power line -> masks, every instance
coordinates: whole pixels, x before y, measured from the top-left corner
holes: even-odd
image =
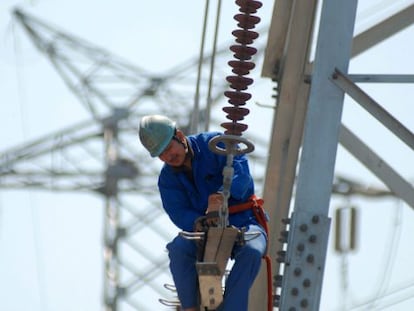
[[[394,266],[399,245],[401,236],[402,220],[402,204],[397,202],[398,207],[395,211],[394,216],[394,225],[391,231],[391,236],[388,245],[384,248],[387,258],[384,264],[383,272],[381,281],[380,281],[375,295],[372,302],[368,308],[372,310],[375,306],[377,301],[380,297],[384,295],[388,288],[389,284],[389,280],[392,274],[392,270]]]
[[[44,277],[45,273],[43,256],[41,248],[41,240],[38,221],[38,211],[34,206],[33,192],[28,192],[28,203],[30,211],[30,216],[32,228],[32,236],[34,248],[35,271],[37,286],[37,292],[39,300],[39,305],[41,309],[47,311],[48,309],[47,305],[48,305],[45,293],[45,279]],[[18,40],[18,38],[14,21],[12,21],[11,26],[15,59],[16,76],[17,84],[17,94],[16,94],[19,105],[20,125],[23,138],[26,141],[28,130],[26,124],[25,116],[24,112],[27,104],[26,95],[25,83],[22,64],[23,57],[22,56],[22,50]]]
[[[367,300],[367,301],[356,304],[348,309],[348,311],[356,311],[361,309],[366,308],[375,301],[379,300],[382,305],[378,306],[376,310],[384,309],[390,306],[398,304],[410,299],[414,299],[414,280],[413,280],[407,284],[401,285],[397,288],[393,289],[378,299],[376,298]],[[408,290],[412,290],[403,296],[393,301],[388,302],[384,300],[388,299],[392,299],[392,297],[401,293]]]

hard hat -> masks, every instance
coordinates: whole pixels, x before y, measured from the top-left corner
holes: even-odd
[[[175,133],[176,127],[176,123],[167,117],[159,115],[149,115],[143,117],[140,122],[139,129],[139,136],[140,140],[143,145],[149,152],[152,157],[157,157],[163,152],[170,142],[173,137]]]

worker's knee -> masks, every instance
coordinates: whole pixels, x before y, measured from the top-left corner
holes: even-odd
[[[265,254],[267,245],[267,239],[266,234],[263,229],[263,228],[257,225],[253,225],[251,226],[250,226],[248,231],[251,235],[247,240],[244,247],[243,247],[245,252],[247,252],[252,256],[256,258],[260,258]]]
[[[186,239],[181,236],[176,236],[171,242],[167,244],[166,248],[167,248],[170,260],[172,260],[180,258],[188,258],[186,259],[191,260],[195,261],[196,259],[196,246],[194,242],[194,241]]]
[[[263,256],[262,250],[260,248],[254,247],[248,244],[247,244],[242,247],[239,250],[235,255],[235,260],[245,262],[245,264],[247,264],[251,266],[257,266],[261,264],[261,260]]]

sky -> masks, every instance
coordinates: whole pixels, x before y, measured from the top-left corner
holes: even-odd
[[[196,57],[200,47],[204,1],[173,1],[154,0],[141,3],[132,0],[112,1],[59,1],[43,0],[23,1],[1,0],[0,5],[0,80],[3,97],[1,101],[2,129],[0,133],[0,153],[26,142],[89,119],[90,115],[68,89],[45,56],[38,52],[18,23],[13,21],[12,10],[17,7],[62,30],[92,43],[149,72],[171,74],[174,67]],[[0,189],[0,311],[86,311],[101,310],[103,267],[102,235],[103,203],[100,197],[87,193],[53,193],[43,190],[29,191]],[[414,308],[414,275],[411,264],[414,253],[412,246],[414,217],[412,208],[396,198],[367,199],[361,196],[332,198],[331,215],[339,207],[356,206],[359,212],[358,249],[350,254],[339,254],[334,251],[330,240],[321,305],[321,311],[367,310],[407,311]],[[413,153],[354,102],[346,98],[343,115],[343,122],[407,180],[413,182],[414,178]],[[414,25],[355,58],[350,63],[349,72],[357,74],[413,74],[414,64],[409,56],[414,54]],[[361,87],[410,130],[414,131],[412,98],[414,91],[412,84],[360,84]],[[258,105],[252,105],[249,117],[249,130],[267,140],[270,134],[273,111],[272,86],[268,80],[257,78],[255,82],[261,85],[252,93]],[[361,31],[411,2],[378,0],[374,1],[360,1],[357,18],[356,33]],[[357,181],[364,185],[383,189],[384,185],[340,146],[336,163],[336,173]],[[224,1],[218,42],[223,43],[232,41],[231,32],[235,27],[232,17],[237,11],[233,1]],[[261,25],[269,25],[273,6],[272,1],[263,1],[264,5],[258,14],[262,19]],[[148,310],[162,310],[154,294],[145,298]],[[253,174],[263,173],[254,167]],[[175,232],[173,227],[168,227],[172,236]],[[262,64],[257,64],[256,76]],[[136,140],[130,146],[138,147]]]

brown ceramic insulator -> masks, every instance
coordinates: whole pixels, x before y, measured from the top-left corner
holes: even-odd
[[[240,60],[250,60],[253,55],[257,53],[257,49],[252,47],[245,46],[239,45],[232,45],[230,48],[231,51],[234,52],[234,57]]]
[[[244,132],[248,127],[246,124],[234,122],[225,122],[221,124],[222,127],[226,129],[226,130],[224,133],[227,135],[234,135],[241,136],[242,132]]]
[[[236,0],[236,4],[240,7],[239,11],[244,13],[251,14],[256,13],[259,8],[262,7],[262,3],[258,1],[250,0]]]
[[[245,118],[249,113],[249,109],[243,107],[251,97],[250,93],[244,91],[253,83],[253,79],[246,77],[255,66],[251,60],[253,55],[257,54],[257,49],[253,47],[249,46],[254,40],[258,38],[259,34],[251,30],[260,22],[260,18],[252,15],[262,6],[261,2],[253,0],[236,0],[236,4],[240,7],[238,10],[244,14],[237,14],[233,17],[238,23],[239,29],[233,31],[232,33],[237,44],[230,46],[230,50],[234,53],[235,60],[229,61],[228,64],[232,67],[232,71],[235,75],[225,77],[230,84],[231,91],[227,91],[223,94],[228,98],[228,102],[233,106],[224,107],[223,111],[227,113],[226,118],[233,122],[228,122],[222,123],[221,126],[226,129],[225,134],[241,136],[243,132],[249,127],[247,125],[239,122]]]
[[[232,67],[232,72],[236,74],[241,76],[249,74],[251,70],[255,68],[255,63],[246,61],[238,61],[235,60],[227,62],[229,63],[227,64]]]
[[[249,93],[237,91],[225,91],[224,94],[227,98],[229,98],[228,102],[235,106],[238,106],[245,105],[247,101],[251,98],[251,94]]]
[[[241,29],[239,30],[235,30],[231,33],[236,37],[236,42],[242,44],[249,45],[247,44],[252,44],[254,40],[258,38],[259,34],[257,32],[246,30]]]
[[[231,120],[236,121],[243,120],[245,116],[249,114],[249,109],[241,107],[235,107],[227,106],[229,107],[224,107],[223,110],[224,111],[229,114],[228,115],[227,118]],[[231,119],[230,117],[231,115]]]
[[[253,79],[245,77],[239,76],[227,76],[226,79],[230,84],[230,86],[232,89],[239,90],[246,90],[248,86],[252,84],[253,83]]]
[[[252,29],[256,27],[254,26],[260,22],[260,18],[256,16],[243,14],[236,14],[234,17],[235,20],[239,22],[237,25],[239,27],[245,29]]]

